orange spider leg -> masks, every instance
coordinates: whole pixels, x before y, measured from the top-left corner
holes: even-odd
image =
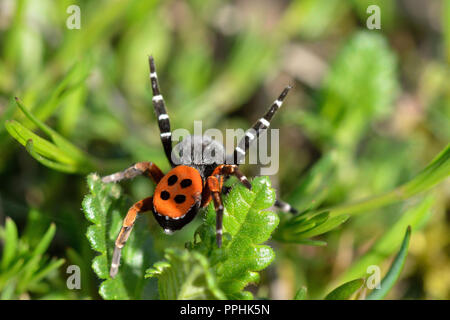
[[[113,279],[116,275],[120,264],[121,250],[125,244],[131,232],[135,222],[138,215],[144,212],[151,210],[153,205],[153,197],[148,197],[142,200],[141,200],[136,203],[129,209],[127,214],[123,221],[123,225],[116,239],[115,244],[115,248],[114,250],[111,264],[110,275]]]

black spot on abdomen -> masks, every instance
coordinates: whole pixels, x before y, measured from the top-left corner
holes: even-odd
[[[180,195],[176,195],[174,199],[176,203],[180,204],[184,202],[185,202],[186,198],[186,196],[184,195],[178,194]]]
[[[178,178],[176,175],[171,175],[168,179],[168,185],[171,186],[175,184],[177,182]]]
[[[180,183],[181,187],[184,188],[188,187],[192,185],[192,180],[190,179],[183,179]]]
[[[161,199],[166,200],[168,200],[170,197],[170,193],[164,190],[164,191],[161,192]]]

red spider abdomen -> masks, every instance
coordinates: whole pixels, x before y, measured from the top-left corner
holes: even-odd
[[[194,168],[188,166],[180,165],[169,171],[160,181],[157,185],[154,194],[153,201],[155,212],[161,215],[167,216],[173,219],[178,219],[184,216],[195,203],[201,200],[201,196],[203,188],[203,182],[200,173]]]

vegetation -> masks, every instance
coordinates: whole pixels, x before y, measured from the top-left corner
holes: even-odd
[[[66,22],[73,1],[24,0],[0,2],[0,253],[0,299],[12,299],[446,299],[450,299],[449,221],[450,121],[450,0],[418,4],[380,0],[381,30],[366,29],[368,1],[311,0],[226,2],[217,0],[207,1],[77,1],[81,16],[81,29],[68,29]],[[108,273],[112,249],[122,220],[132,202],[152,194],[155,186],[143,177],[117,184],[103,184],[98,177],[123,169],[137,161],[153,161],[165,172],[170,168],[161,145],[151,101],[147,61],[148,54],[155,56],[160,84],[171,117],[172,127],[192,130],[194,120],[202,120],[203,128],[247,128],[262,114],[287,83],[295,84],[271,127],[280,129],[280,166],[276,176],[260,176],[257,165],[244,165],[242,169],[251,180],[252,192],[230,179],[231,192],[225,197],[224,248],[215,247],[215,213],[211,204],[191,223],[169,238],[150,215],[140,218],[124,248],[119,276],[111,280]],[[69,289],[67,269],[71,264],[80,267],[81,289]],[[275,193],[301,212],[294,216],[274,210]],[[380,290],[370,286],[374,274],[371,265],[380,268]]]

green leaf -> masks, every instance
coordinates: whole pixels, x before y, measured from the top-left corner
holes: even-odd
[[[252,181],[252,190],[250,191],[240,184],[236,184],[224,199],[224,215],[223,224],[224,236],[222,248],[217,248],[215,231],[216,221],[216,215],[212,202],[207,211],[205,221],[197,230],[194,237],[194,241],[188,244],[188,252],[166,251],[166,260],[155,264],[153,268],[148,270],[147,276],[158,277],[161,298],[185,297],[184,289],[192,297],[214,296],[231,299],[252,299],[252,294],[244,289],[249,283],[255,283],[259,281],[259,272],[267,267],[273,260],[275,255],[271,247],[261,244],[267,240],[280,221],[275,213],[265,210],[272,206],[275,200],[275,192],[270,186],[270,180],[266,177],[258,177]],[[193,271],[196,263],[196,271],[203,283],[210,276],[210,284],[201,290],[192,285],[185,274]],[[185,266],[180,269],[181,275],[177,271],[182,261],[188,261]]]
[[[126,198],[121,196],[121,188],[116,184],[103,184],[98,174],[90,174],[87,179],[89,194],[85,196],[82,205],[86,219],[92,223],[88,228],[86,234],[92,249],[101,254],[93,258],[92,268],[100,279],[105,280],[100,284],[99,293],[105,299],[139,299],[146,298],[146,288],[151,285],[148,280],[144,280],[145,267],[154,259],[150,234],[145,222],[146,217],[142,217],[136,222],[131,235],[123,249],[119,274],[112,280],[109,275],[110,262],[115,241],[123,220],[131,204]]]
[[[240,184],[236,185],[224,202],[225,211],[224,218],[224,231],[230,235],[232,239],[225,239],[223,249],[219,250],[225,259],[214,265],[220,287],[229,298],[252,297],[248,292],[241,296],[241,291],[250,283],[255,283],[259,281],[259,276],[257,272],[267,267],[276,257],[271,247],[261,244],[268,239],[280,220],[275,213],[265,210],[272,206],[275,200],[275,192],[270,186],[270,181],[266,176],[253,179],[251,192]],[[208,211],[206,223],[209,227],[210,232],[215,232],[215,211],[211,205]]]
[[[367,268],[372,265],[379,265],[384,260],[388,258],[400,244],[402,240],[403,230],[410,225],[413,230],[418,229],[427,220],[431,213],[431,207],[434,201],[433,197],[429,196],[417,205],[406,211],[396,223],[391,226],[387,232],[379,239],[376,242],[370,249],[370,250],[353,263],[351,267],[332,284],[345,282],[358,277],[365,277],[367,274]]]
[[[388,272],[381,282],[380,285],[380,289],[374,289],[367,298],[367,300],[378,300],[383,299],[394,285],[400,275],[406,260],[411,233],[411,228],[409,225],[404,237],[400,250],[394,260]]]
[[[335,173],[336,165],[336,153],[330,152],[329,154],[321,158],[306,175],[288,197],[289,203],[302,213],[302,211],[314,209],[318,207],[326,197],[328,195],[330,182],[332,181]]]
[[[317,242],[308,238],[324,234],[338,227],[348,219],[349,215],[342,215],[330,218],[328,212],[322,212],[324,213],[317,214],[309,218],[302,216],[292,216],[289,218],[284,220],[274,234],[274,239],[283,242],[289,242],[313,245],[324,245],[324,242]]]
[[[347,300],[351,298],[364,284],[364,279],[357,279],[350,281],[340,286],[329,293],[325,298],[325,300]]]
[[[283,32],[287,32],[292,34],[301,36],[301,38],[313,39],[317,39],[324,36],[338,25],[339,25],[342,18],[347,13],[347,4],[341,1],[335,0],[320,1],[312,0],[297,0],[290,2],[289,7],[285,10],[285,14],[282,21],[282,26]]]
[[[53,222],[47,229],[48,223],[45,227],[46,231],[39,235],[39,241],[34,241],[27,230],[19,239],[16,226],[13,220],[7,217],[5,227],[0,226],[0,235],[3,240],[6,240],[0,266],[0,290],[2,299],[16,299],[25,293],[39,293],[43,287],[48,285],[47,281],[50,277],[50,273],[58,269],[66,261],[63,259],[57,259],[53,258],[49,260],[45,253],[55,235],[56,228]],[[27,226],[33,221],[35,215],[38,214],[37,210],[30,210],[28,217]]]
[[[96,165],[96,161],[75,146],[52,129],[43,123],[29,111],[17,97],[16,99],[17,105],[30,121],[51,138],[52,142],[44,139],[32,132],[31,130],[15,120],[9,120],[5,122],[5,126],[10,135],[14,138],[21,144],[26,147],[31,156],[44,165],[52,169],[64,172],[73,173],[80,173],[92,171]]]
[[[18,234],[17,227],[12,219],[7,216],[5,224],[5,230],[3,238],[4,244],[1,264],[0,265],[1,269],[5,270],[10,265],[14,258],[17,252],[18,240]]]
[[[321,94],[322,100],[318,116],[325,122],[325,126],[332,126],[332,131],[326,134],[324,141],[332,141],[342,149],[351,151],[357,144],[360,138],[370,126],[370,122],[380,117],[388,114],[392,111],[398,87],[396,71],[396,58],[390,49],[387,41],[381,34],[365,31],[355,33],[344,46],[336,58],[325,80]]]
[[[30,284],[34,284],[39,282],[40,280],[44,278],[52,272],[60,267],[65,263],[65,259],[52,259],[46,266],[39,271],[33,275],[30,281]]]
[[[83,57],[83,58],[75,63],[58,83],[52,91],[49,97],[33,111],[39,119],[46,119],[55,112],[55,111],[65,98],[70,96],[85,84],[85,80],[89,75],[92,66],[92,62],[88,55]]]
[[[306,299],[307,289],[305,286],[302,286],[296,293],[294,297],[294,300],[304,300]]]
[[[23,292],[26,288],[34,274],[39,268],[39,264],[42,259],[42,256],[49,246],[55,234],[56,230],[56,226],[52,223],[48,229],[42,237],[41,241],[37,245],[32,252],[27,263],[25,263],[22,269],[23,273],[18,282],[17,289],[19,292]]]
[[[417,194],[428,190],[445,179],[450,175],[450,143],[425,167],[419,174],[409,181],[393,190],[383,194],[359,201],[330,208],[321,209],[316,212],[329,211],[331,216],[336,216],[344,213],[347,214],[356,214],[364,212],[388,205],[397,202],[405,200]]]
[[[218,286],[217,281],[210,267],[208,259],[203,255],[198,252],[185,250],[173,249],[166,249],[165,254],[165,262],[158,262],[151,268],[146,271],[146,277],[154,277],[158,278],[159,295],[160,299],[167,300],[210,299],[225,299],[226,297],[221,291]]]

